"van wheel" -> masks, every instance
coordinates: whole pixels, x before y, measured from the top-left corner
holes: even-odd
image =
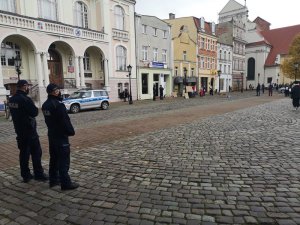
[[[103,110],[107,110],[109,106],[108,102],[102,102],[101,107]]]
[[[78,104],[75,104],[71,105],[70,109],[71,113],[75,113],[74,114],[79,112],[80,110],[80,108]]]

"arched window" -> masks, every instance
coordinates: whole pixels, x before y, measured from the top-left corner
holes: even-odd
[[[39,11],[39,17],[50,20],[52,20],[56,21],[57,19],[57,4],[56,0],[40,0],[38,1]]]
[[[249,58],[248,61],[247,76],[248,78],[246,79],[250,80],[254,80],[255,78],[255,59],[253,58]]]
[[[222,59],[222,50],[220,50],[219,53],[219,59]]]
[[[74,24],[80,27],[87,28],[88,28],[88,13],[87,6],[82,2],[78,1],[75,3],[75,7],[74,12],[76,24]]]
[[[122,71],[126,71],[126,56],[127,52],[125,47],[121,46],[118,46],[116,49],[116,54],[117,66],[117,70]]]
[[[0,0],[0,10],[5,11],[11,12],[15,13],[16,11],[16,7],[15,0]]]
[[[125,30],[125,16],[124,9],[120,6],[115,6],[114,10],[115,20],[115,28],[119,30]]]

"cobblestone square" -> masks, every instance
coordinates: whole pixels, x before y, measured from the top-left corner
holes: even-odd
[[[107,111],[93,111],[70,115],[78,133],[71,141],[73,147],[70,176],[81,185],[77,190],[63,192],[57,187],[49,189],[48,184],[35,181],[26,184],[21,182],[17,160],[17,153],[12,124],[5,121],[0,122],[6,130],[0,137],[1,153],[10,152],[6,159],[1,161],[0,184],[0,224],[24,224],[28,225],[41,224],[80,224],[85,225],[108,224],[263,224],[293,225],[300,224],[300,123],[300,112],[292,109],[291,100],[278,95],[271,99],[266,96],[259,98],[251,96],[244,98],[235,97],[231,100],[217,96],[209,99],[171,100],[136,104],[132,106],[122,105]],[[47,169],[48,161],[46,131],[41,116],[38,120],[44,154],[43,161]],[[89,115],[86,121],[78,120],[85,115]]]

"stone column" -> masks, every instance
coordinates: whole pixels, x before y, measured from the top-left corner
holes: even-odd
[[[79,57],[80,72],[80,86],[84,88],[85,86],[84,70],[83,58],[84,57]]]
[[[76,86],[78,88],[80,88],[80,79],[79,72],[80,74],[79,61],[79,57],[77,56],[75,56],[75,72]]]
[[[39,87],[43,87],[43,78],[42,69],[41,54],[40,52],[36,52],[35,54],[36,68],[36,76],[38,81],[38,85]]]
[[[104,86],[107,87],[109,86],[109,64],[108,59],[104,59],[103,64],[104,62],[104,74],[105,78],[104,79],[105,83]]]
[[[0,89],[4,88],[3,75],[2,69],[2,65],[0,62]]]
[[[45,51],[42,55],[43,64],[44,78],[44,86],[47,87],[49,83],[49,74],[48,63],[47,59],[48,57],[48,53],[46,52]]]

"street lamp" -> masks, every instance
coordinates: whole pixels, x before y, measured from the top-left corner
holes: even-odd
[[[21,70],[20,69],[22,60],[20,56],[21,55],[17,55],[15,59],[14,57],[14,64],[18,77],[18,82],[20,79]]]
[[[242,82],[241,93],[243,93],[243,80],[244,78],[243,77],[244,73],[242,71],[241,74]]]
[[[258,73],[258,83],[260,83],[260,73]]]
[[[186,93],[187,79],[187,70],[184,66],[184,73],[185,81],[184,79],[185,89],[185,93]]]
[[[278,83],[280,74],[278,72],[277,79],[277,86],[278,88]]]
[[[295,72],[295,83],[296,81],[296,75],[298,71],[299,65],[300,64],[296,62],[295,64],[294,62]]]
[[[127,69],[129,73],[128,75],[129,79],[129,89],[130,87],[129,94],[129,104],[133,104],[132,97],[131,82],[131,75],[132,67],[133,66],[129,65],[128,64]]]
[[[219,83],[219,95],[220,93],[220,82],[221,70],[218,70],[217,73],[218,73]]]

